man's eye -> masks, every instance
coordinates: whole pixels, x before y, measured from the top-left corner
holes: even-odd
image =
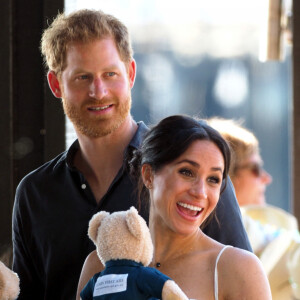
[[[188,169],[184,168],[182,169],[180,169],[179,172],[181,174],[188,177],[192,177],[193,175],[192,171]]]
[[[77,77],[81,80],[85,80],[89,78],[89,76],[87,75],[81,75]]]
[[[112,77],[117,73],[113,72],[108,72],[106,73],[107,77]]]

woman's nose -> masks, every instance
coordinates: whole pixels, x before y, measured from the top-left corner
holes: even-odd
[[[263,182],[267,185],[271,184],[272,180],[272,176],[265,170],[264,169],[261,175],[261,178]]]
[[[193,183],[190,189],[190,192],[193,196],[198,198],[202,198],[206,199],[207,197],[207,193],[205,183],[201,180],[197,180],[197,181]]]

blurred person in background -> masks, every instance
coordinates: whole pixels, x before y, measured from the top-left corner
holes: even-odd
[[[259,142],[252,132],[243,127],[236,121],[217,118],[213,118],[209,120],[210,124],[218,130],[229,143],[232,149],[233,161],[230,170],[230,176],[234,185],[235,190],[238,202],[240,206],[251,205],[265,205],[266,203],[265,194],[266,188],[272,181],[272,177],[263,167],[263,161],[260,154],[259,146]]]
[[[242,122],[214,117],[208,120],[209,124],[220,132],[230,145],[232,152],[232,162],[229,173],[231,179],[233,183],[247,233],[254,252],[261,260],[269,279],[273,298],[275,300],[281,300],[300,299],[300,243],[297,219],[291,214],[277,207],[267,204],[265,197],[266,188],[272,181],[272,177],[263,167],[263,160],[260,154],[259,141],[251,131],[242,126]]]

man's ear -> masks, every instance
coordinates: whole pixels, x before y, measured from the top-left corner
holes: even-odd
[[[54,71],[49,71],[47,75],[48,83],[51,90],[53,94],[56,98],[61,98],[62,96],[62,94],[59,81],[57,76]]]
[[[141,172],[143,181],[145,186],[149,189],[151,189],[153,184],[153,174],[151,166],[148,164],[144,164],[142,167]]]
[[[129,63],[128,72],[128,74],[130,86],[131,89],[134,85],[136,74],[136,63],[134,59]]]

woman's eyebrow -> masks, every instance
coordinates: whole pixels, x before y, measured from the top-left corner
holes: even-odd
[[[200,165],[196,162],[188,159],[184,159],[179,161],[175,164],[188,163],[198,168],[200,168]]]
[[[196,162],[188,159],[184,159],[179,161],[175,164],[188,163],[192,165],[197,168],[200,168],[200,165]],[[222,175],[223,173],[223,169],[220,167],[212,167],[211,170],[214,171],[219,171]]]
[[[219,171],[222,175],[223,173],[223,169],[220,167],[212,167],[212,169],[211,167],[212,171]]]

